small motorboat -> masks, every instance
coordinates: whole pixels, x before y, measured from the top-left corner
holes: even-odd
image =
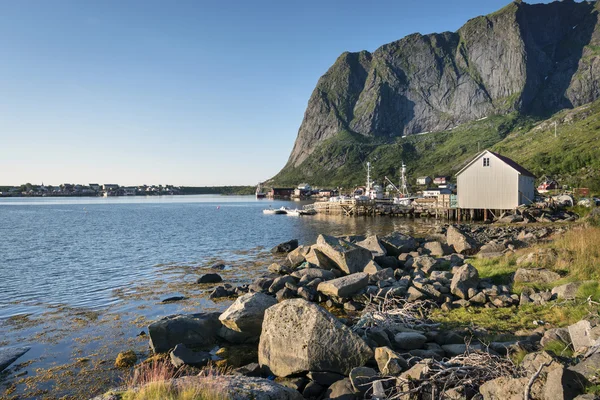
[[[263,213],[269,215],[283,214],[287,214],[287,210],[283,207],[282,207],[278,209],[268,208],[270,209],[265,209],[264,208]]]
[[[302,210],[294,209],[287,209],[286,211],[287,215],[292,216],[299,216],[303,215],[303,211]]]

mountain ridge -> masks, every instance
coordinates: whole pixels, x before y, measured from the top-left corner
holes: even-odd
[[[543,119],[562,109],[580,106],[599,99],[600,55],[600,33],[597,3],[564,1],[547,4],[532,4],[513,2],[493,13],[471,19],[455,32],[436,33],[424,35],[416,33],[382,46],[373,52],[343,53],[319,80],[311,96],[295,143],[286,166],[274,179],[275,183],[291,171],[306,171],[296,174],[300,180],[309,179],[314,172],[303,163],[324,143],[342,133],[349,133],[354,139],[367,138],[383,142],[423,132],[443,131],[487,117],[517,113],[525,118]],[[339,164],[340,160],[324,158],[320,167]]]

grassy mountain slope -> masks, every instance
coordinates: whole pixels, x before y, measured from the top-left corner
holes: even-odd
[[[600,101],[571,110],[559,112],[546,121],[535,121],[530,118],[520,116],[516,113],[495,116],[461,125],[451,130],[391,139],[386,142],[377,138],[370,138],[344,131],[325,141],[298,167],[285,169],[272,179],[271,185],[294,185],[304,180],[314,185],[352,187],[365,181],[365,163],[370,160],[373,165],[373,175],[380,183],[386,175],[396,183],[402,161],[407,164],[411,185],[419,175],[453,175],[472,157],[482,150],[487,148],[512,158],[539,176],[552,175],[560,179],[561,183],[600,189]],[[554,121],[558,122],[558,137],[554,138]]]

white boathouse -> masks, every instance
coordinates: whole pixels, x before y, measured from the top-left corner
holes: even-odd
[[[485,150],[472,159],[468,164],[457,173],[457,193],[458,205],[459,209],[483,210],[487,216],[487,210],[514,210],[520,205],[533,203],[535,193],[535,176],[529,171],[512,160],[499,154]]]

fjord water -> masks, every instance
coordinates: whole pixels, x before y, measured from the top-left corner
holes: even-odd
[[[0,319],[16,315],[41,313],[49,307],[66,306],[73,308],[99,309],[123,300],[114,296],[114,290],[142,280],[152,280],[165,265],[181,264],[206,267],[213,259],[235,262],[260,250],[294,238],[305,244],[314,243],[319,233],[338,235],[385,233],[395,230],[410,231],[415,225],[408,220],[387,218],[295,217],[280,215],[263,215],[262,209],[268,207],[300,207],[303,203],[279,201],[257,200],[251,196],[223,196],[201,195],[185,196],[97,198],[0,198]]]

